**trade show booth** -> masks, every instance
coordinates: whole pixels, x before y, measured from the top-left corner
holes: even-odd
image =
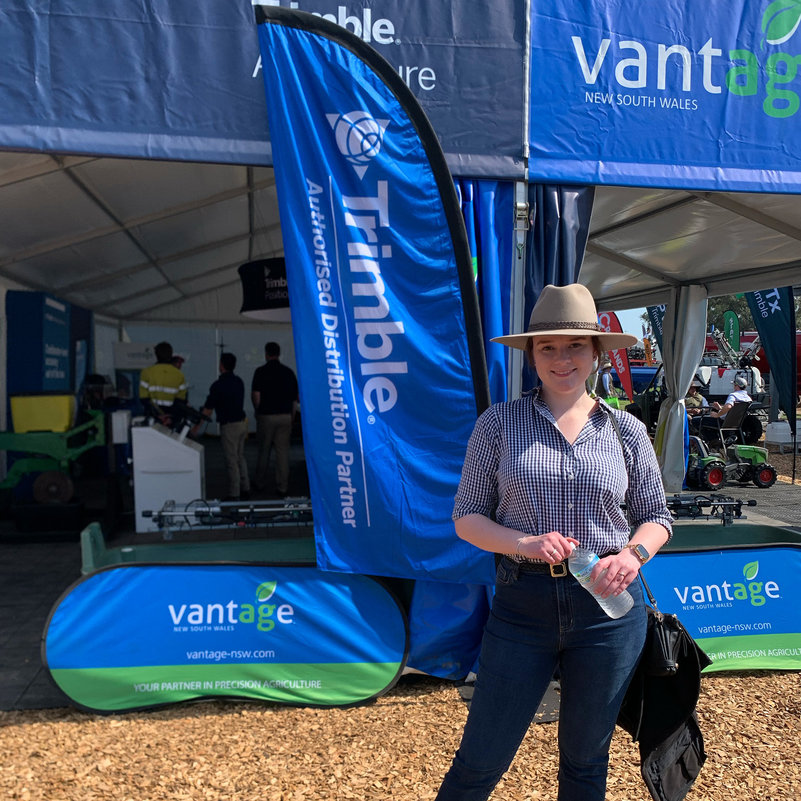
[[[0,404],[0,429],[11,430],[10,397],[23,393],[78,392],[77,380],[90,374],[115,375],[114,342],[150,343],[167,337],[185,358],[192,405],[199,406],[216,374],[220,351],[232,349],[249,372],[259,364],[264,341],[280,341],[299,379],[312,519],[301,565],[294,567],[264,551],[244,557],[248,570],[207,563],[237,561],[235,549],[166,570],[172,542],[159,552],[98,547],[96,565],[52,611],[45,656],[49,668],[81,705],[105,710],[164,703],[205,694],[250,695],[242,682],[284,682],[295,644],[281,656],[252,657],[247,678],[222,678],[217,652],[274,651],[256,625],[247,644],[239,640],[244,621],[226,622],[226,599],[256,597],[275,581],[278,602],[298,610],[297,588],[318,583],[317,613],[358,584],[358,608],[337,613],[343,639],[362,637],[360,615],[378,594],[393,628],[391,649],[368,642],[339,655],[323,648],[309,662],[364,663],[364,698],[385,690],[404,668],[462,679],[473,667],[493,576],[493,559],[454,537],[450,514],[466,442],[476,417],[489,403],[517,396],[534,378],[491,337],[522,328],[544,284],[579,281],[590,288],[600,311],[664,305],[662,343],[666,391],[656,441],[666,488],[679,491],[685,474],[683,394],[702,353],[708,296],[788,287],[797,281],[801,218],[793,195],[801,190],[793,25],[773,19],[754,0],[740,0],[717,13],[671,1],[656,10],[631,1],[583,8],[565,0],[534,2],[392,0],[348,7],[326,0],[253,6],[248,0],[207,4],[157,0],[140,9],[108,0],[65,13],[17,0],[4,28],[9,65],[0,135],[0,196],[5,222],[0,259],[0,368],[8,378]],[[159,533],[169,511],[205,498],[202,447],[176,432],[145,426],[131,429],[137,532]],[[199,620],[180,636],[202,657],[169,676],[147,651],[78,648],[68,634],[96,594],[114,588],[134,608],[140,591],[161,599],[121,623],[134,633],[166,625],[172,638],[195,603]],[[762,558],[739,554],[713,584],[743,584],[748,596],[697,627],[756,625],[764,621],[739,614],[758,594],[773,609],[773,585],[789,590],[775,560],[795,560],[795,545]],[[268,323],[246,315],[240,266],[283,259],[290,313]],[[771,625],[786,635],[765,667],[798,666],[796,620],[782,612]],[[86,695],[90,677],[121,677],[134,689],[121,697]],[[368,577],[382,577],[402,599],[398,611]],[[684,617],[696,583],[673,588]],[[754,643],[710,644],[719,652],[761,650]],[[317,703],[312,696],[286,692],[282,702]],[[353,703],[356,699],[333,692],[319,703]],[[658,565],[670,566],[686,556],[668,553]],[[21,378],[44,363],[35,385]]]

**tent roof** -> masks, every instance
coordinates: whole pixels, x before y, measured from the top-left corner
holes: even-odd
[[[795,195],[694,192],[672,190],[600,187],[596,191],[587,250],[579,279],[589,287],[600,308],[609,310],[642,307],[666,302],[670,287],[686,284],[704,284],[710,297],[795,284],[801,280],[801,207]]]
[[[0,276],[27,288],[47,291],[70,302],[115,319],[130,321],[244,321],[239,315],[241,300],[238,266],[252,259],[283,254],[273,170],[269,168],[33,154],[0,153],[0,195],[4,232],[0,240]]]
[[[0,152],[0,206],[3,210],[3,234],[0,238],[0,278],[23,287],[45,291],[113,319],[134,322],[245,322],[239,314],[241,292],[237,268],[248,260],[283,255],[273,172],[272,168]],[[698,193],[670,190],[599,187],[596,191],[588,248],[579,279],[591,289],[601,309],[633,308],[665,302],[671,286],[703,282],[711,296],[798,283],[801,278],[801,206],[793,195]]]

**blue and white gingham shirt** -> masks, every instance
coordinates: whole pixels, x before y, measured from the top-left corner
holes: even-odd
[[[624,442],[625,460],[616,431],[604,410],[596,409],[572,446],[561,434],[548,407],[536,394],[491,406],[478,418],[468,446],[452,517],[456,520],[469,514],[482,514],[502,525],[532,535],[541,535],[553,530],[578,540],[581,545],[599,554],[621,549],[629,540],[629,526],[620,505],[625,499],[634,529],[646,521],[663,525],[672,537],[672,519],[666,504],[658,463],[644,425],[631,414],[610,410],[617,417]]]

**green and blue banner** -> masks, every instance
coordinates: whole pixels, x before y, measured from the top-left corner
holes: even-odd
[[[307,706],[341,706],[359,703],[384,693],[396,683],[406,660],[408,633],[405,615],[392,594],[376,580],[362,576],[329,574],[310,567],[186,564],[182,565],[134,565],[110,568],[88,575],[72,586],[53,608],[43,636],[43,661],[57,685],[78,706],[101,711],[128,710],[212,697],[233,697]]]
[[[801,670],[801,584],[797,581],[801,567],[801,547],[775,545],[766,547],[700,551],[688,553],[661,553],[642,569],[662,612],[676,614],[693,637],[713,661],[707,672],[730,670]]]
[[[532,180],[721,190],[801,192],[801,155],[796,145],[801,127],[801,4],[795,0],[710,0],[704,3],[667,0],[657,5],[636,0],[578,3],[573,0],[550,0],[531,4],[532,55],[530,105],[530,176]]]
[[[450,516],[467,442],[476,418],[490,400],[471,253],[454,185],[431,125],[398,73],[366,43],[326,19],[283,8],[256,8],[292,313],[304,433],[315,446],[306,452],[319,566],[325,570],[470,583],[492,583],[493,557],[456,538]]]

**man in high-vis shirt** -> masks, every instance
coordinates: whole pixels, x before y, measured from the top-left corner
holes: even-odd
[[[172,346],[167,342],[161,342],[155,346],[154,351],[157,359],[157,363],[142,370],[140,376],[139,397],[145,409],[145,413],[154,416],[165,425],[169,425],[172,421],[173,404],[177,400],[186,400],[187,394],[186,380],[183,373],[172,364],[173,352]]]

